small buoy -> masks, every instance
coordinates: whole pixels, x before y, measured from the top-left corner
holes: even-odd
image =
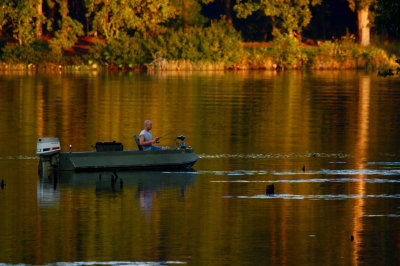
[[[354,241],[354,236],[352,234],[350,237],[350,241]]]
[[[274,184],[270,184],[272,185],[267,185],[266,190],[266,194],[274,194]]]
[[[305,165],[303,165],[302,170],[304,173],[305,171]]]
[[[5,186],[5,183],[3,179],[2,178],[0,185],[1,189],[3,190]]]

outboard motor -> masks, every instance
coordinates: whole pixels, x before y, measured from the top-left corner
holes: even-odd
[[[39,138],[37,142],[37,155],[41,156],[47,156],[52,155],[59,152],[60,150],[60,142],[58,138]]]
[[[44,176],[48,173],[53,171],[55,167],[58,167],[59,163],[59,153],[61,149],[61,147],[60,142],[58,138],[39,138],[37,142],[37,149],[36,153],[40,158],[38,169],[40,175]]]

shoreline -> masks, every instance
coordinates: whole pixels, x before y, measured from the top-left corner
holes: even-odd
[[[283,47],[259,47],[245,48],[243,53],[237,62],[231,63],[220,61],[211,62],[206,60],[192,61],[185,59],[167,59],[160,57],[153,58],[151,62],[140,65],[126,64],[111,64],[104,62],[87,59],[90,54],[80,55],[65,55],[57,61],[50,61],[44,60],[35,64],[31,62],[11,61],[0,61],[0,71],[65,71],[69,72],[82,71],[136,72],[181,71],[248,71],[259,70],[272,71],[295,70],[376,70],[392,68],[397,66],[395,55],[390,55],[383,49],[375,46],[363,47],[355,44],[347,45],[349,44],[327,42],[319,46],[305,47],[299,46]]]

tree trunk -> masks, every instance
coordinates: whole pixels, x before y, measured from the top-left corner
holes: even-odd
[[[181,14],[183,19],[184,25],[184,30],[187,31],[185,30],[189,27],[188,18],[188,9],[186,0],[182,0],[182,9]],[[190,6],[190,3],[189,4]]]
[[[225,7],[226,21],[228,25],[231,25],[232,23],[232,7],[231,0],[225,0]]]
[[[370,44],[370,31],[369,20],[368,16],[369,10],[368,6],[357,10],[358,28],[358,39],[361,45],[364,46],[369,46]]]
[[[43,23],[42,19],[43,15],[42,0],[37,0],[37,15],[36,30],[36,38],[37,40],[41,40],[42,39],[43,31]]]

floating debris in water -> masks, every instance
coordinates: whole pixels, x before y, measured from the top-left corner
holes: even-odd
[[[272,185],[267,185],[266,190],[266,194],[274,194],[274,184],[270,184]]]

